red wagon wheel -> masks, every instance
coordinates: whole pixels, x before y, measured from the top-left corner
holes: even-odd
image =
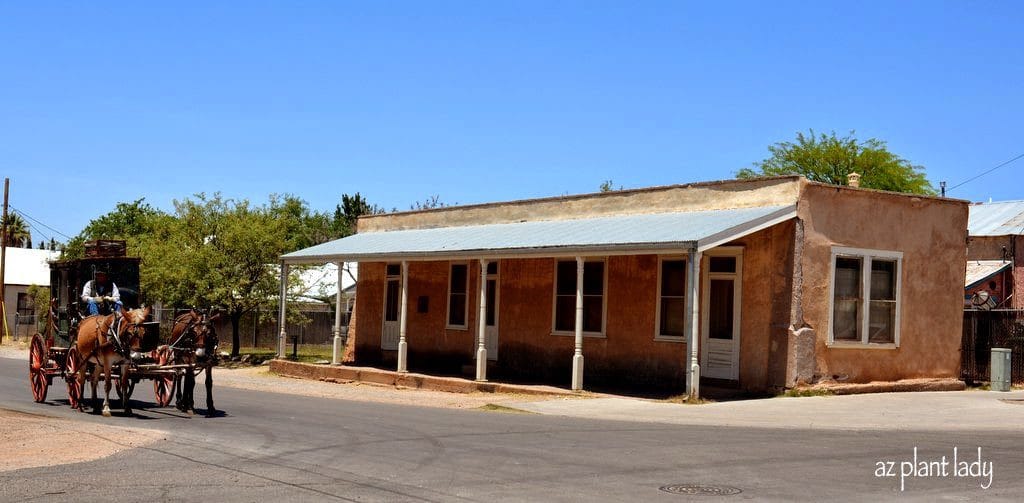
[[[175,377],[173,373],[164,373],[162,372],[153,379],[156,404],[160,407],[165,407],[169,405],[173,397],[174,391]],[[158,353],[157,363],[162,366],[167,365],[169,359],[168,355],[169,351]]]
[[[30,385],[35,402],[43,402],[46,398],[49,384],[46,373],[48,357],[41,334],[35,334],[32,338],[30,345],[29,361],[30,365],[29,373],[30,381]]]
[[[84,382],[79,382],[78,370],[83,363],[80,360],[80,356],[76,346],[72,346],[68,351],[66,359],[65,374],[65,380],[67,385],[69,405],[73,408],[80,409],[82,396],[84,391]]]

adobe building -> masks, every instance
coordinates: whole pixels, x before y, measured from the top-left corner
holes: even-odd
[[[427,210],[361,217],[355,235],[282,256],[283,265],[332,262],[359,262],[358,299],[350,327],[346,361],[430,372],[457,373],[466,365],[475,365],[477,379],[508,378],[583,388],[593,384],[628,384],[639,389],[677,390],[695,394],[701,382],[754,391],[773,390],[831,379],[853,382],[891,381],[909,378],[954,378],[958,375],[968,204],[962,201],[821,184],[795,176],[734,180]]]
[[[991,308],[1024,309],[1024,297],[1014,295],[1015,292],[1024,292],[1024,237],[1024,201],[1007,201],[1003,202],[971,204],[969,208],[967,272],[965,284],[965,303],[969,304],[975,293],[985,291],[993,300]]]

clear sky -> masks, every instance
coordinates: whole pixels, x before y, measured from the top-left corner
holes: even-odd
[[[766,146],[811,128],[885,140],[894,152],[923,167],[935,186],[943,179],[952,187],[1023,152],[1024,8],[1020,2],[750,2],[546,1],[287,2],[0,2],[0,176],[11,177],[11,206],[70,236],[119,202],[141,198],[162,209],[196,192],[217,192],[262,203],[270,193],[293,193],[318,210],[332,210],[342,193],[362,192],[372,203],[402,209],[435,193],[446,203],[473,203],[596,191],[604,179],[628,188],[726,178],[767,155]],[[1024,158],[949,192],[949,196],[975,200],[1024,199]],[[36,238],[54,234],[37,226]]]

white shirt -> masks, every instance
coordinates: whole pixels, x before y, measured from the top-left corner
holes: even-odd
[[[101,292],[94,289],[94,280],[90,280],[85,284],[81,296],[81,300],[86,303],[92,297],[110,296],[116,302],[120,301],[119,291],[115,283],[109,281],[109,291],[103,291]]]

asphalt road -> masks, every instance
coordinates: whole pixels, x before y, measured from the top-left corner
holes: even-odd
[[[183,416],[172,409],[154,409],[146,382],[136,391],[135,416],[106,418],[69,410],[56,386],[47,404],[33,404],[27,384],[25,361],[0,358],[0,407],[82,421],[167,430],[167,440],[91,462],[0,473],[0,500],[11,501],[336,501],[605,501],[784,500],[788,501],[969,500],[1024,500],[1024,433],[794,430],[669,425],[652,423],[584,420],[528,414],[440,409],[333,400],[215,387],[216,406],[226,414],[213,418]],[[992,463],[992,483],[988,489],[979,488],[988,478],[946,476],[906,477],[900,492],[901,463],[911,463],[915,446],[920,460],[938,461],[956,447],[973,462],[981,446],[984,463]],[[659,489],[665,486],[687,484],[736,488],[742,492],[726,497],[677,495]],[[879,462],[893,461],[894,477],[875,477]],[[196,404],[206,403],[199,392]]]

